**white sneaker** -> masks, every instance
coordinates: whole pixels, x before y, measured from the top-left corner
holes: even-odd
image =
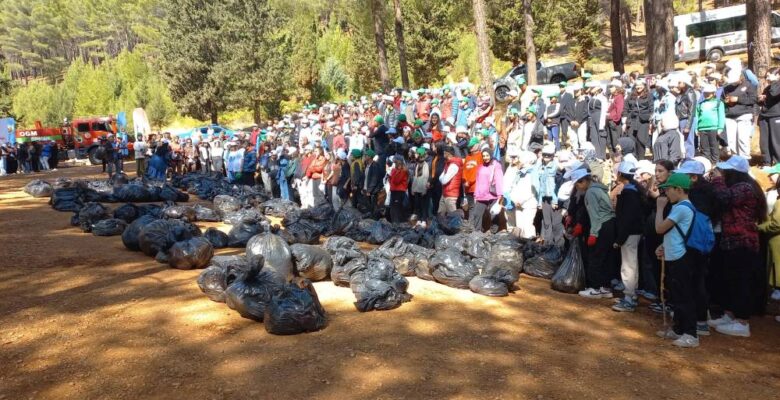
[[[731,336],[746,337],[750,337],[750,331],[749,324],[743,324],[734,320],[733,322],[716,326],[715,329],[719,333]]]
[[[771,300],[778,301],[780,301],[780,290],[776,289],[772,292],[771,296]]]
[[[677,334],[670,328],[666,329],[668,330],[660,330],[656,332],[656,335],[661,338],[666,339],[676,340],[680,338],[681,336]]]
[[[699,346],[699,339],[688,334],[684,334],[672,342],[673,345],[684,348],[694,348]]]
[[[776,321],[780,323],[780,316],[776,316],[775,319]]]
[[[426,229],[427,227],[427,225],[425,221],[420,221],[419,224],[422,229]]]
[[[731,323],[735,321],[725,313],[723,316],[717,319],[713,320],[708,320],[707,323],[710,327],[715,328],[720,325],[730,324]]]
[[[605,293],[600,289],[590,288],[585,289],[579,292],[579,295],[583,297],[595,299],[606,298],[611,298],[612,296],[611,292],[609,292],[609,296],[607,297]]]

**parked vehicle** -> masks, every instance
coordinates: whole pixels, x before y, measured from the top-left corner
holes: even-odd
[[[579,70],[576,63],[569,63],[547,66],[541,61],[537,63],[537,82],[539,85],[548,84],[555,84],[577,78],[579,75]],[[526,75],[527,69],[525,64],[521,64],[514,67],[504,74],[501,78],[510,77],[514,78],[520,75]]]
[[[676,16],[674,20],[675,59],[679,61],[694,61],[707,60],[711,62],[718,62],[722,60],[723,56],[747,51],[747,34],[746,5],[741,5]],[[773,11],[771,18],[771,38],[773,45],[780,43],[780,13]]]

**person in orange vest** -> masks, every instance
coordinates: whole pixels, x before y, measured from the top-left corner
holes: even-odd
[[[463,162],[460,158],[455,156],[455,150],[450,146],[444,147],[444,155],[446,160],[444,170],[439,179],[442,185],[442,196],[439,204],[438,213],[443,214],[456,211],[457,207],[457,200],[459,196],[462,179],[462,172]]]
[[[466,204],[466,212],[474,207],[474,194],[476,187],[476,183],[477,171],[482,163],[482,155],[480,149],[480,142],[478,137],[472,137],[469,141],[467,145],[469,153],[466,158],[462,170],[462,179],[464,187],[465,200]]]
[[[390,187],[390,223],[399,223],[403,222],[404,206],[404,200],[408,189],[409,177],[408,170],[404,164],[404,160],[402,156],[397,155],[392,157],[393,159],[393,167],[391,168],[389,181]]]

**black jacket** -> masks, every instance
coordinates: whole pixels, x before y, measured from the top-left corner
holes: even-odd
[[[757,88],[747,81],[739,84],[730,85],[724,88],[724,97],[736,96],[738,99],[736,104],[730,105],[727,102],[726,117],[729,118],[736,118],[743,115],[754,113],[755,106],[757,102]]]
[[[575,100],[573,94],[568,92],[564,92],[560,97],[560,103],[561,107],[560,118],[561,121],[565,120],[570,121],[574,120],[575,112]]]
[[[696,183],[692,184],[689,193],[689,199],[696,209],[710,218],[713,222],[720,220],[720,212],[713,185],[709,182],[700,178]]]
[[[653,98],[649,94],[645,96],[637,96],[633,94],[625,99],[624,114],[627,118],[629,126],[633,126],[640,123],[644,124],[649,122],[653,112]]]
[[[366,190],[371,194],[375,194],[384,188],[383,181],[385,171],[384,164],[379,162],[372,162],[367,168],[366,175],[367,173]]]
[[[583,96],[583,99],[575,102],[574,107],[573,121],[577,121],[580,125],[586,122],[588,118],[588,98]]]
[[[762,109],[761,116],[769,118],[774,117],[780,117],[780,80],[772,83],[765,88],[763,93],[765,96],[764,104]]]
[[[622,246],[630,235],[638,235],[642,233],[642,216],[643,218],[641,197],[637,188],[632,184],[627,184],[623,189],[620,195],[617,196],[617,200],[615,210],[617,222],[617,228],[616,243]]]
[[[386,156],[387,147],[389,143],[389,138],[387,134],[388,129],[386,125],[382,124],[373,131],[369,136],[372,140],[372,145],[374,150],[378,155],[382,156]]]
[[[679,120],[687,120],[687,129],[691,129],[693,121],[692,117],[697,103],[696,93],[692,88],[688,88],[686,92],[676,97],[675,111]]]

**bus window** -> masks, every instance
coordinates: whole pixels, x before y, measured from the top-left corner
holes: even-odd
[[[732,27],[733,31],[740,31],[747,30],[746,16],[740,16],[732,18],[734,26]]]
[[[772,27],[779,28],[780,28],[780,15],[773,13],[772,16]]]

